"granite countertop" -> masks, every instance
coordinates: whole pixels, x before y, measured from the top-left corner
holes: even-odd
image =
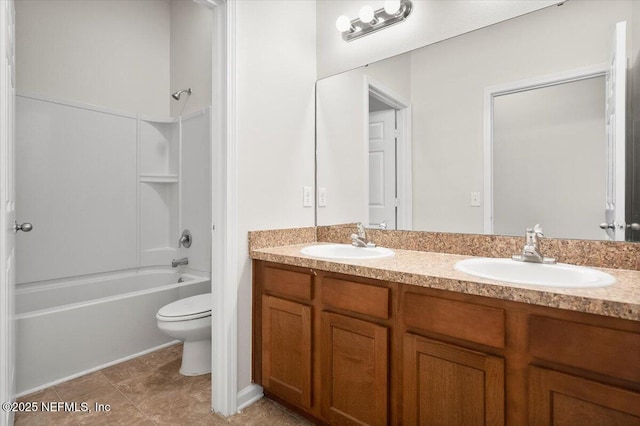
[[[615,276],[617,283],[608,287],[589,289],[554,288],[530,285],[513,284],[475,277],[455,270],[453,265],[459,260],[474,257],[461,255],[416,251],[393,249],[396,255],[387,258],[366,260],[335,260],[319,259],[304,255],[299,251],[304,247],[321,243],[310,243],[251,250],[251,257],[255,259],[381,280],[420,286],[519,302],[640,321],[640,271],[618,269],[596,268]]]

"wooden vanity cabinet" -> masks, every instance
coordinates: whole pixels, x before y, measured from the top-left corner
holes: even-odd
[[[322,331],[321,354],[322,384],[322,417],[332,424],[388,425],[388,397],[389,393],[388,370],[388,328],[383,326],[342,315],[322,311],[321,317]]]
[[[310,410],[312,406],[312,308],[311,304],[312,286],[312,275],[303,272],[285,269],[264,267],[258,270],[254,277],[259,277],[254,283],[254,329],[260,331],[254,334],[254,346],[261,349],[253,351],[254,379],[275,395],[304,410]]]
[[[404,337],[403,400],[403,423],[409,425],[470,425],[504,425],[504,359],[495,356],[407,333]]]
[[[263,317],[262,322],[262,375],[263,385],[279,396],[294,404],[307,409],[311,407],[311,385],[312,367],[311,350],[312,346],[311,331],[311,307],[271,296],[263,295],[262,300]]]
[[[254,330],[261,330],[254,334],[254,381],[265,387],[265,393],[275,397],[322,423],[341,425],[571,425],[640,425],[640,322],[416,286],[378,281],[254,260]]]
[[[542,368],[531,366],[529,370],[529,425],[534,426],[583,424],[588,425],[597,425],[636,426],[640,425],[640,394],[626,389],[605,384],[582,377]]]
[[[403,355],[402,420],[405,425],[501,425],[505,423],[505,362],[502,356],[505,343],[505,312],[501,308],[481,305],[434,296],[418,288],[402,291],[401,326],[404,330]],[[493,347],[490,353],[483,347]]]
[[[403,363],[402,424],[475,425],[640,425],[640,322],[620,319],[445,291],[411,286],[401,286],[400,296],[399,325],[404,334]]]
[[[389,425],[389,362],[391,307],[391,290],[386,283],[370,280],[336,278],[333,274],[254,261],[254,327],[261,333],[254,333],[254,347],[262,349],[257,354],[254,350],[254,381],[262,385],[268,395],[272,395],[312,416],[329,424]]]
[[[636,323],[609,318],[604,318],[599,321],[577,322],[578,316],[550,316],[548,312],[540,311],[529,316],[529,350],[534,360],[528,368],[529,424],[534,425],[592,424],[597,425],[640,425],[640,334]]]
[[[386,283],[339,277],[329,274],[322,274],[319,280],[319,287],[322,310],[321,315],[321,344],[320,349],[322,382],[321,387],[321,416],[331,424],[389,425],[389,348],[391,308],[391,290]]]

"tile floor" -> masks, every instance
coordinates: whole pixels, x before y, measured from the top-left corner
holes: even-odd
[[[181,363],[182,345],[174,345],[163,349],[20,398],[19,401],[52,402],[87,402],[91,412],[48,412],[16,413],[15,426],[58,425],[187,425],[199,426],[232,424],[237,425],[311,425],[311,423],[265,397],[239,413],[226,419],[210,412],[210,375],[190,377],[180,375],[178,371]],[[94,411],[95,403],[110,404],[110,412]]]

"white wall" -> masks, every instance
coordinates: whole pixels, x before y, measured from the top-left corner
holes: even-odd
[[[315,32],[315,1],[271,1],[267,2],[241,1],[237,2],[237,83],[238,226],[239,273],[238,304],[238,390],[251,384],[251,264],[248,256],[247,233],[252,230],[314,226],[314,207],[302,207],[302,187],[314,185],[314,83],[316,79]]]
[[[168,0],[146,1],[129,0],[119,1],[48,1],[20,0],[16,3],[16,54],[17,88],[44,95],[126,111],[165,116],[169,115],[169,68],[170,9]]]
[[[559,2],[538,0],[523,1],[479,0],[475,1],[443,0],[413,0],[414,10],[405,22],[348,43],[344,41],[335,26],[336,19],[343,14],[355,20],[361,7],[368,4],[377,9],[383,6],[384,0],[350,0],[346,1],[318,0],[317,5],[317,42],[318,77],[322,78],[402,53],[489,25],[543,8]]]
[[[190,0],[171,0],[170,5],[170,94],[182,89],[192,88],[192,96],[183,95],[179,101],[170,100],[170,107],[171,115],[175,117],[201,109],[211,105],[212,42],[213,22],[212,14],[209,9]]]

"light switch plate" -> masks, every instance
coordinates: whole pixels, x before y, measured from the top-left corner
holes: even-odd
[[[326,192],[326,188],[322,187],[318,189],[318,207],[326,207],[327,205]]]
[[[308,186],[304,186],[306,187],[303,187],[303,207],[312,207],[313,205],[313,191],[312,187]]]
[[[480,192],[471,192],[471,194],[470,205],[473,207],[481,207]]]

